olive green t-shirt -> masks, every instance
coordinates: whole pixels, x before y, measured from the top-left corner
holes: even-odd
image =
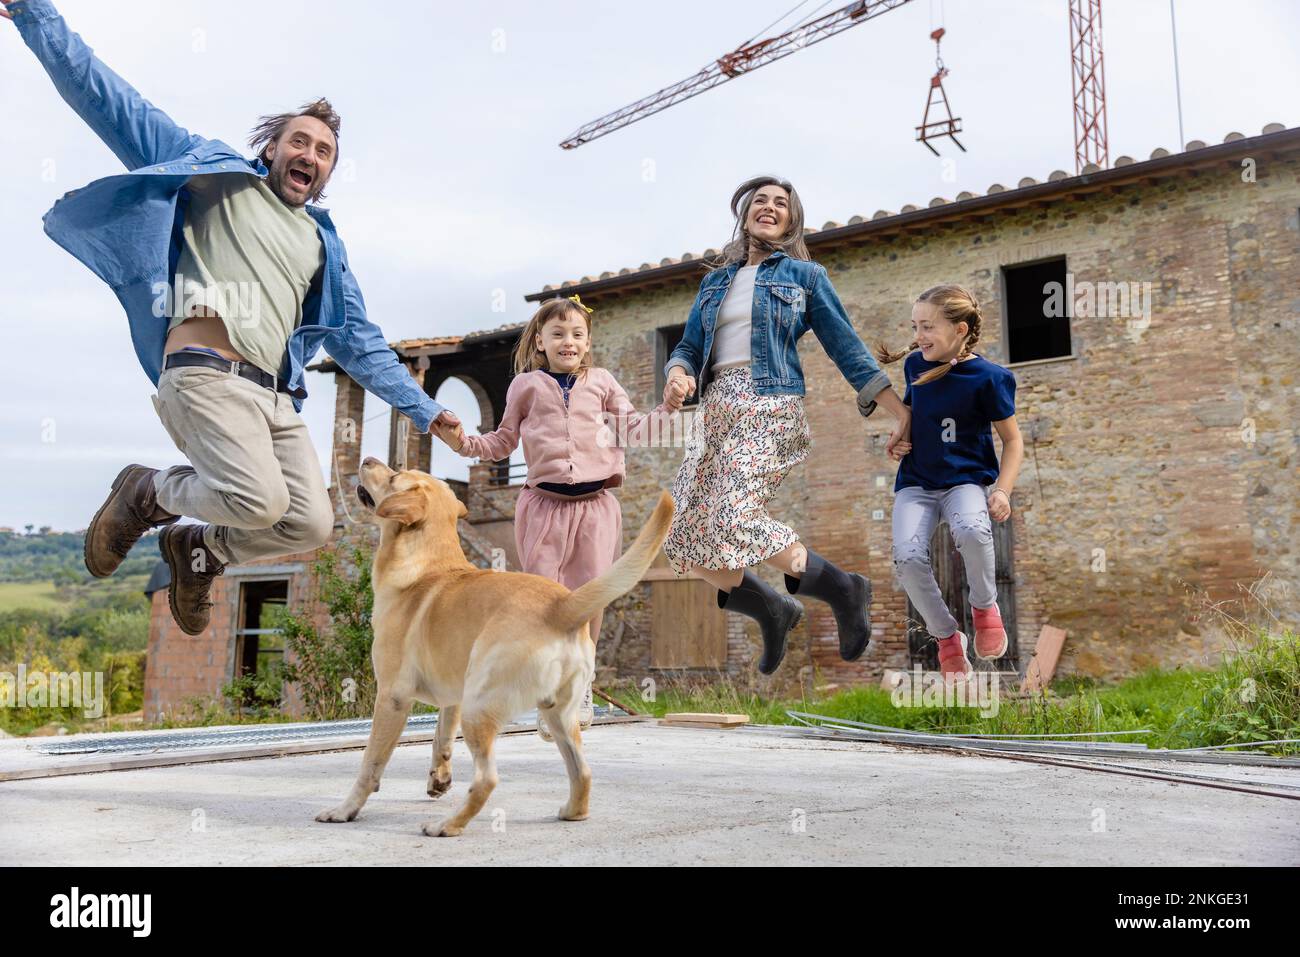
[[[301,207],[290,207],[274,194],[263,178],[230,174],[196,176],[187,183],[190,200],[173,287],[179,298],[173,306],[168,332],[192,315],[219,315],[236,350],[264,371],[278,374],[290,334],[301,320],[303,305],[313,278],[324,262],[324,251],[315,220]]]

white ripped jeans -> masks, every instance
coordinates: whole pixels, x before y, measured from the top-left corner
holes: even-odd
[[[971,607],[988,608],[996,603],[995,559],[991,519],[988,513],[986,488],[973,484],[964,484],[945,490],[927,490],[917,487],[907,487],[896,492],[892,519],[894,568],[911,601],[922,617],[929,634],[937,638],[946,638],[958,630],[958,624],[945,603],[933,573],[928,543],[939,518],[946,520],[965,567]]]

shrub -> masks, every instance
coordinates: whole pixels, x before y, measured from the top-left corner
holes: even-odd
[[[371,717],[374,708],[375,686],[371,661],[373,596],[370,555],[365,547],[353,546],[350,559],[354,569],[351,577],[340,568],[339,553],[324,550],[313,564],[313,576],[319,601],[327,609],[331,625],[322,633],[306,612],[285,612],[277,625],[282,628],[286,651],[283,680],[296,686],[307,714],[315,720]]]

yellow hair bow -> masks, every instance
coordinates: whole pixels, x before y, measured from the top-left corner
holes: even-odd
[[[575,294],[567,298],[571,301],[575,303],[586,311],[589,315],[594,313],[594,310],[582,303],[578,294]]]

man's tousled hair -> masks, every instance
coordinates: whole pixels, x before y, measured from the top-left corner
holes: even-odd
[[[314,118],[325,124],[334,135],[336,146],[330,174],[338,167],[338,146],[341,124],[341,119],[327,98],[320,98],[305,104],[297,111],[260,116],[257,126],[250,132],[248,143],[257,153],[258,159],[268,166],[267,151],[270,145],[276,142],[293,119],[306,116]],[[309,197],[311,201],[316,202],[324,198],[325,177]]]

